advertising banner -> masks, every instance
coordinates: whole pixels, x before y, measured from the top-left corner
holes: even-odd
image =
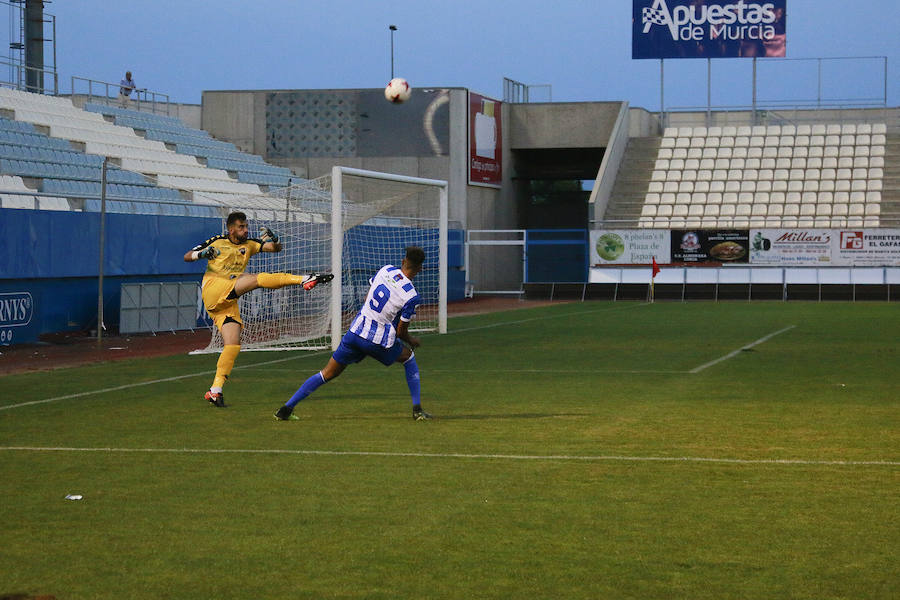
[[[778,57],[784,57],[786,45],[786,0],[633,0],[632,59],[671,58]]]
[[[665,230],[591,230],[590,235],[590,265],[595,266],[601,266],[618,264],[649,265],[654,257],[658,264],[670,263],[670,239],[669,232]]]
[[[26,328],[32,321],[34,310],[34,301],[32,295],[29,291],[15,291],[17,292],[0,293],[0,345],[9,345],[13,343],[14,339],[24,337],[16,334],[18,328]]]
[[[749,230],[672,230],[671,235],[671,262],[676,263],[712,263],[719,264],[742,263],[749,263]]]
[[[470,92],[469,97],[469,183],[475,185],[495,186],[500,188],[502,181],[502,140],[501,117],[501,102]]]
[[[843,266],[900,266],[900,229],[861,229],[859,230],[841,230],[833,232],[832,247],[832,256],[833,264]]]
[[[763,229],[765,230],[750,230],[750,263],[754,265],[826,266],[832,265],[832,242],[837,232],[820,229]]]

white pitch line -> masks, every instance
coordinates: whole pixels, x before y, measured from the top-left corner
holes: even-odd
[[[447,334],[452,334],[477,330],[485,329],[507,325],[518,324],[540,320],[566,317],[583,314],[592,313],[606,312],[649,305],[649,303],[640,303],[636,304],[627,304],[606,309],[573,311],[561,314],[543,316],[523,319],[486,325],[452,330],[447,332]]]
[[[878,460],[818,460],[796,459],[751,459],[696,457],[634,456],[606,455],[587,456],[567,455],[520,455],[498,454],[442,453],[405,452],[351,451],[268,449],[209,449],[187,448],[117,448],[8,446],[0,447],[0,451],[49,452],[151,453],[186,454],[270,454],[320,456],[359,456],[393,458],[433,458],[536,461],[540,460],[598,462],[653,462],[772,465],[843,466],[900,466],[900,461]]]
[[[202,372],[187,374],[141,382],[71,394],[50,398],[3,406],[0,406],[0,411],[15,408],[63,400],[128,389],[200,376],[208,376],[215,371],[205,371]],[[274,364],[306,357],[321,353],[322,352],[311,354],[306,354],[257,363],[252,365],[247,365],[234,367],[235,370],[240,369],[247,369],[265,365]]]
[[[118,391],[188,378],[213,374],[214,370],[182,375],[148,381],[89,391],[4,406],[0,406],[0,411],[40,404],[110,392]],[[578,311],[561,315],[551,315],[463,329],[447,332],[454,333],[496,327],[504,325],[513,325],[538,320],[555,318],[588,312],[605,312],[601,310],[594,310],[592,311]],[[234,369],[247,369],[330,353],[330,351],[318,351],[320,352],[309,353],[247,365],[234,367]],[[609,308],[614,310],[631,306],[640,306],[644,304]]]
[[[695,374],[709,367],[729,359],[735,356],[741,352],[752,348],[778,335],[796,327],[796,325],[792,325],[767,335],[751,343],[731,352],[728,354],[690,370],[688,373]]]
[[[530,373],[537,374],[558,374],[562,375],[571,374],[577,374],[581,375],[601,373],[608,374],[688,374],[688,371],[668,370],[635,370],[613,369],[595,369],[591,368],[590,370],[584,369],[575,370],[551,369],[498,369],[490,371],[495,374],[526,374]],[[427,372],[430,374],[437,373],[483,373],[485,369],[439,369],[429,368]],[[291,372],[291,369],[279,368],[265,368],[261,371],[270,372]]]

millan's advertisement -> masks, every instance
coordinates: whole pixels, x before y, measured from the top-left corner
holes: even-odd
[[[633,22],[632,59],[675,58],[779,57],[785,57],[786,41],[786,0],[633,0]]]

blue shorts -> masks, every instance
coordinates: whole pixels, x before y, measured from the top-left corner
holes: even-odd
[[[397,339],[391,348],[386,348],[348,331],[343,337],[338,348],[332,355],[335,361],[343,365],[358,363],[366,357],[371,356],[386,366],[393,364],[402,352],[403,344]]]

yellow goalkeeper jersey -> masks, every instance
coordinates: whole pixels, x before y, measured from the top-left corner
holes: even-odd
[[[207,269],[204,275],[204,280],[211,277],[233,279],[245,271],[250,257],[260,252],[263,244],[261,240],[254,238],[248,238],[244,243],[234,244],[226,235],[217,235],[194,247],[192,251],[201,251],[211,245],[220,251],[217,257],[208,260]]]

